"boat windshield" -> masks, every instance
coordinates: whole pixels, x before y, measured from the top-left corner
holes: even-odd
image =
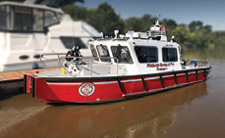
[[[90,45],[91,52],[93,57],[94,57],[94,60],[98,61],[99,60],[98,57],[97,52],[94,46],[95,45]]]
[[[132,64],[133,62],[133,61],[128,48],[127,46],[122,46],[118,45],[120,46],[111,46],[111,50],[114,58],[118,58],[117,59],[114,59],[114,61],[116,64],[118,59],[118,63],[125,63]]]
[[[99,45],[95,48],[97,48],[98,53],[100,57],[100,60],[103,62],[111,62],[111,61],[107,47],[108,46],[103,45]]]
[[[0,23],[0,31],[20,32],[42,32],[46,31],[46,28],[52,25],[60,23],[56,13],[52,11],[43,9],[41,9],[26,7],[10,5],[3,5],[1,6],[0,7],[0,14],[1,18]]]

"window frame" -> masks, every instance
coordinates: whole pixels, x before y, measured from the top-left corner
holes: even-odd
[[[106,45],[99,44],[101,45],[96,45],[97,52],[99,56],[101,62],[111,62],[111,60],[108,48]],[[106,50],[107,55],[106,56],[102,55],[101,54],[99,47],[102,47],[102,49],[105,49],[103,48],[104,46],[105,47],[107,51]],[[101,52],[104,53],[104,51]]]
[[[156,63],[159,62],[159,50],[157,46],[152,46],[140,45],[136,45],[138,46],[134,46],[134,50],[138,61],[140,64],[152,63]],[[140,57],[138,54],[137,50],[135,49],[137,48],[150,48],[148,49],[152,48],[156,49],[156,53],[155,51],[156,55],[155,56],[156,60],[154,61],[148,61],[146,58],[146,62],[142,61],[144,62],[141,62],[139,57]],[[144,52],[143,54],[145,54]]]
[[[2,22],[3,24],[2,25],[0,24],[0,26],[2,26],[2,27],[0,27],[0,30],[7,30],[8,26],[7,26],[7,23],[9,19],[9,17],[7,17],[7,6],[5,5],[0,6],[1,9],[3,10],[1,10],[1,14],[2,14],[2,16],[4,16],[6,18],[3,20],[1,19],[1,22],[0,23]],[[3,28],[5,28],[3,29]],[[2,28],[2,29],[1,28]]]
[[[110,45],[110,49],[112,53],[113,58],[115,58],[119,59],[118,60],[118,62],[118,63],[123,64],[133,64],[134,62],[133,63],[133,58],[132,58],[130,50],[128,46],[124,46],[118,45],[120,46],[116,45],[112,45],[111,47]],[[124,47],[125,48],[127,49],[127,54],[128,58],[125,58],[121,56],[119,58],[117,56],[119,55],[115,55],[119,53],[116,53],[112,52],[115,50],[111,49],[115,47],[117,48],[121,47],[121,51]],[[116,59],[114,59],[114,62],[117,63],[116,61],[117,61]],[[122,54],[122,50],[120,54],[121,55]],[[124,60],[128,62],[123,62]],[[128,59],[129,58],[131,59]]]
[[[90,47],[91,52],[93,57],[95,61],[99,61],[99,57],[97,51],[95,47],[95,45],[91,44]]]
[[[175,47],[162,47],[162,60],[164,62],[177,62],[178,60],[178,49]],[[172,50],[173,50],[177,51],[174,53],[176,53],[175,58],[175,60],[171,60],[172,57],[170,57],[171,52],[170,54],[171,49]],[[166,58],[170,60],[164,60],[164,50],[163,49],[168,49],[167,56]],[[169,52],[169,50],[170,50],[170,51]]]
[[[4,32],[21,33],[47,33],[48,29],[47,28],[49,27],[60,23],[60,18],[59,20],[58,13],[55,11],[54,11],[47,9],[38,8],[34,7],[30,7],[22,6],[13,5],[5,4],[7,5],[2,5],[0,6],[5,8],[6,22],[5,27],[2,27],[2,29],[0,29],[0,32]],[[12,14],[16,13],[14,12],[16,8],[22,8],[31,10],[31,16],[29,20],[31,20],[31,29],[29,30],[18,30],[12,29],[13,26],[15,21],[15,17],[14,16],[12,20]],[[43,24],[42,29],[38,30],[34,30],[34,10],[39,10],[43,12]],[[47,24],[49,25],[45,26],[45,13],[48,12],[52,12],[55,18],[56,18],[56,22],[55,22],[51,24]]]

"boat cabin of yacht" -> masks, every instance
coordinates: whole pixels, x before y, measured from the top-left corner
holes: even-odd
[[[1,18],[0,23],[0,71],[5,71],[27,69],[32,69],[34,64],[42,66],[39,59],[42,53],[65,53],[75,45],[79,45],[84,56],[91,56],[89,48],[87,44],[89,40],[100,37],[100,33],[87,23],[81,20],[77,21],[73,21],[70,16],[66,14],[59,8],[47,7],[49,6],[35,4],[28,0],[23,3],[17,2],[0,2],[0,14]],[[57,64],[57,58],[49,58],[49,65],[53,67]]]

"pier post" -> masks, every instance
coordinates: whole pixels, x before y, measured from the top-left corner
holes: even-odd
[[[4,91],[4,87],[0,87],[0,99],[2,96],[3,98],[5,94]]]

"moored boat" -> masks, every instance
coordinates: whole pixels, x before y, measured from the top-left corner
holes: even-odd
[[[32,93],[33,97],[43,99],[47,103],[73,102],[74,103],[95,103],[108,102],[120,100],[124,100],[135,97],[163,91],[169,89],[187,85],[206,80],[211,70],[211,66],[208,61],[196,60],[191,60],[187,66],[186,63],[182,58],[181,51],[181,46],[172,39],[168,42],[165,30],[157,20],[154,26],[147,32],[136,32],[130,31],[125,35],[118,35],[118,31],[115,31],[115,38],[103,38],[89,42],[89,46],[93,57],[83,57],[79,51],[79,46],[74,46],[65,56],[58,55],[59,65],[62,70],[47,71],[39,73],[25,75],[25,91],[28,93]]]
[[[56,4],[73,2],[78,0],[63,1],[63,0],[27,0],[24,2],[0,2],[0,14],[1,18],[0,25],[0,72],[18,70],[22,70],[42,68],[39,58],[42,53],[59,53],[57,52],[65,53],[75,45],[79,45],[83,54],[90,57],[91,53],[87,44],[89,40],[100,37],[100,33],[96,29],[86,22],[81,20],[77,20],[75,21],[68,15],[61,10],[60,6],[56,6]],[[57,56],[48,56],[48,64],[54,67],[57,65]],[[47,58],[46,56],[41,58]]]

